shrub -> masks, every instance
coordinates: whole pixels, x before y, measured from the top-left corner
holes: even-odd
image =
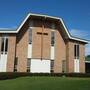
[[[0,80],[13,79],[19,77],[32,76],[48,76],[52,77],[50,76],[57,77],[90,77],[90,73],[29,73],[21,72],[23,73],[19,72],[21,73],[17,72],[1,72],[0,75]]]

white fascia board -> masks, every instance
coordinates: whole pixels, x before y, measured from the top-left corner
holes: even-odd
[[[63,18],[54,17],[46,15],[36,14],[29,13],[21,24],[16,30],[17,31],[0,31],[0,33],[18,33],[19,31],[25,23],[30,16],[30,15],[33,16],[43,17],[48,18],[55,19],[59,20],[62,24],[69,38],[70,39],[71,39],[83,42],[88,43],[88,41],[76,38],[72,37],[66,27],[62,19]]]
[[[90,61],[85,61],[85,63],[90,63]]]
[[[5,31],[0,31],[0,33],[17,33],[17,31],[7,31],[3,30]]]
[[[15,33],[16,31],[16,29],[14,28],[0,28],[0,33]]]
[[[83,42],[88,43],[88,41],[86,40],[81,39],[72,37],[70,37],[70,39]]]
[[[5,31],[0,31],[0,33],[18,33],[19,31],[27,20],[30,16],[30,15],[29,13],[20,25],[16,30],[16,31],[11,30],[13,31],[9,31],[9,28],[8,31],[6,30],[7,31],[3,30]]]
[[[67,34],[69,38],[70,39],[83,42],[88,43],[88,41],[81,39],[72,37],[66,27],[61,17],[60,20]]]
[[[35,14],[29,13],[24,20],[16,30],[17,31],[0,31],[0,33],[18,33],[19,31],[27,20],[31,15],[34,16],[42,17],[55,19],[59,20],[59,18],[50,16],[38,14]]]
[[[18,34],[19,31],[27,20],[30,16],[30,13],[29,13],[21,24],[16,31]]]

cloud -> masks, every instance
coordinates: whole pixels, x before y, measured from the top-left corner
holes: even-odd
[[[85,49],[85,53],[86,57],[88,55],[90,55],[90,44],[87,44]]]
[[[90,31],[80,30],[75,29],[71,29],[70,32],[72,36],[74,36],[85,39],[90,40]],[[86,45],[85,51],[85,55],[90,55],[90,41],[89,44]]]
[[[71,29],[70,33],[72,34],[70,35],[76,36],[81,38],[88,39],[90,38],[90,31],[83,30]]]

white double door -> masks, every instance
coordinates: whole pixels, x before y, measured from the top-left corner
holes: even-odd
[[[1,54],[0,59],[0,72],[6,72],[7,62],[7,54]]]
[[[79,73],[80,71],[79,59],[74,59],[74,72]]]
[[[35,73],[50,73],[50,60],[46,60],[36,59],[31,59],[30,72]]]

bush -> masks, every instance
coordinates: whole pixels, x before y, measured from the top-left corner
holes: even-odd
[[[90,73],[27,73],[23,72],[25,73],[21,72],[23,73],[15,72],[4,72],[6,73],[2,72],[0,74],[0,80],[13,79],[19,77],[32,76],[47,76],[60,77],[90,77]]]

